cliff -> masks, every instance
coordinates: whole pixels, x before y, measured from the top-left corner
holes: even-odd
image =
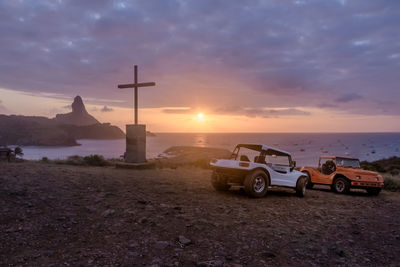
[[[80,96],[76,96],[74,100],[71,113],[63,114],[57,114],[55,118],[51,119],[44,117],[34,116],[0,115],[0,145],[49,146],[70,146],[79,145],[76,140],[79,139],[121,139],[125,138],[124,132],[119,128],[108,123],[102,124],[87,112],[82,100]]]

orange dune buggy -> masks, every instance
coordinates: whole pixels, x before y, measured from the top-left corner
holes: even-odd
[[[334,192],[339,193],[345,193],[349,192],[351,188],[356,188],[365,189],[371,195],[378,195],[383,187],[384,185],[382,176],[375,172],[365,170],[361,169],[360,163],[359,159],[353,158],[333,156],[321,156],[319,159],[318,168],[306,167],[302,167],[300,171],[307,174],[308,178],[307,188],[312,188],[314,184],[329,185]]]

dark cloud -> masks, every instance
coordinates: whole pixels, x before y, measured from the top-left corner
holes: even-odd
[[[349,94],[344,94],[340,96],[334,101],[339,102],[345,103],[350,102],[351,102],[355,100],[359,100],[363,98],[362,96],[356,93],[347,93]]]
[[[132,64],[140,64],[139,79],[145,81],[154,80],[158,85],[154,88],[141,90],[141,107],[189,106],[206,105],[213,109],[217,108],[222,100],[228,105],[251,106],[257,109],[267,106],[286,107],[326,107],[360,113],[368,113],[372,109],[385,114],[400,114],[400,106],[396,103],[383,106],[383,102],[400,98],[399,82],[400,58],[399,51],[400,1],[328,1],[320,0],[278,1],[224,1],[220,0],[120,1],[91,0],[87,1],[70,0],[60,1],[47,0],[29,1],[4,0],[0,2],[0,33],[2,37],[0,44],[0,87],[35,92],[41,91],[68,95],[72,88],[79,88],[79,93],[92,98],[123,100],[120,106],[131,107],[131,91],[118,91],[115,84],[132,80]],[[192,88],[190,84],[177,85],[180,80],[189,80],[202,88]],[[345,99],[339,104],[334,100]],[[241,93],[247,91],[245,99]],[[349,92],[343,88],[353,88]]]
[[[110,108],[106,106],[105,106],[99,111],[104,112],[111,112],[115,110],[112,108]]]

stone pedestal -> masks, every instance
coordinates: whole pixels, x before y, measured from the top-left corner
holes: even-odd
[[[134,124],[130,125],[126,125],[126,147],[125,162],[130,163],[146,163],[146,125]]]

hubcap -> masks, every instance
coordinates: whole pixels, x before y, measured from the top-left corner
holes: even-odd
[[[259,176],[254,179],[254,181],[253,188],[256,193],[258,193],[262,192],[265,188],[265,179],[261,176]]]
[[[345,186],[344,182],[340,180],[341,181],[337,181],[336,184],[336,190],[339,192],[343,192],[344,188],[345,188]]]

